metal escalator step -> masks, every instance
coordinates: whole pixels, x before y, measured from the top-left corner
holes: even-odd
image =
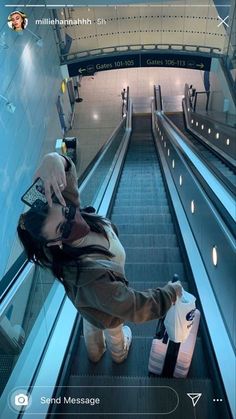
[[[112,217],[112,221],[116,224],[120,233],[129,234],[173,234],[175,233],[174,229],[173,224],[162,224],[158,223],[154,224],[144,224],[140,223],[136,224],[132,224],[128,223],[127,225],[128,220],[126,218],[126,223],[122,223],[122,224],[115,221],[114,217]]]
[[[164,193],[165,189],[162,183],[162,179],[160,178],[153,178],[149,180],[144,179],[140,180],[140,179],[136,174],[133,175],[126,179],[122,179],[119,184],[119,189],[128,188],[133,191],[133,188],[139,189],[143,189],[144,192],[150,189],[163,191]]]
[[[134,224],[140,224],[138,223],[146,224],[144,223],[151,224],[163,224],[168,227],[168,224],[172,224],[172,218],[170,214],[150,215],[142,214],[140,215],[136,214],[132,214],[130,210],[130,215],[113,215],[112,217],[112,221],[117,225],[125,223]]]
[[[140,149],[139,153],[137,150],[135,153],[135,151],[127,155],[126,160],[126,162],[140,160],[140,159],[145,161],[147,159],[154,162],[155,163],[157,162],[157,158],[155,154],[154,153],[147,150],[148,151],[142,150]]]
[[[153,162],[151,163],[156,163],[157,159],[155,156],[149,155],[149,152],[147,155],[143,155],[141,154],[138,156],[127,157],[126,162],[127,163],[131,162],[135,162],[135,163],[140,161],[143,162],[148,161],[149,163]]]
[[[127,172],[135,170],[139,170],[144,171],[142,170],[147,169],[149,170],[155,168],[159,171],[160,171],[160,166],[159,166],[157,158],[155,158],[154,162],[150,164],[151,163],[135,161],[130,162],[130,165],[126,165],[124,168],[124,171]],[[127,154],[126,161],[127,163],[128,156]]]
[[[134,207],[128,206],[114,205],[113,209],[112,210],[112,215],[124,214],[128,214],[127,215],[131,213],[132,215],[136,214],[140,214],[151,215],[149,214],[156,215],[161,214],[165,215],[170,213],[169,210],[169,206],[160,206],[155,205],[151,206],[132,206]]]
[[[144,377],[85,376],[83,377],[74,375],[70,377],[69,386],[66,392],[66,397],[83,397],[94,398],[95,394],[100,400],[100,405],[95,405],[61,404],[57,407],[61,414],[65,414],[65,419],[70,414],[81,414],[85,413],[87,418],[90,412],[98,419],[103,419],[113,415],[118,419],[131,418],[135,414],[140,416],[138,417],[148,418],[150,412],[153,417],[162,418],[169,417],[175,419],[193,419],[191,418],[200,419],[229,419],[228,413],[220,416],[218,405],[211,400],[215,397],[213,385],[210,379],[189,379],[181,380],[172,378]],[[196,393],[202,394],[197,406],[194,407],[187,393]]]
[[[148,170],[149,173],[153,173],[154,174],[157,169],[157,175],[161,174],[160,173],[160,168],[158,164],[157,159],[156,161],[151,163],[149,162],[130,162],[126,169],[125,167],[124,170],[123,174],[128,175],[133,175],[137,173],[142,174],[142,173],[144,170]]]
[[[158,181],[160,182],[162,181],[162,177],[160,173],[152,173],[147,176],[142,175],[144,174],[140,174],[137,172],[133,172],[132,174],[124,175],[121,176],[120,181],[121,184],[126,184],[130,182],[131,182],[131,184],[135,183],[136,184],[141,184],[148,185],[149,183],[154,184],[155,182],[155,185]],[[161,186],[161,185],[162,184],[158,185]]]
[[[156,247],[156,248],[160,247],[165,248],[165,247],[169,248],[178,246],[176,235],[174,234],[159,235],[149,234],[141,235],[143,234],[119,234],[119,238],[122,243],[125,247],[130,247],[135,248],[135,246],[139,247],[142,246],[143,248],[150,247]]]
[[[148,199],[155,199],[156,201],[164,199],[166,199],[166,193],[162,191],[159,191],[159,189],[157,187],[154,192],[152,191],[146,191],[148,190],[142,191],[140,188],[139,192],[136,188],[136,190],[132,190],[130,187],[131,190],[125,189],[127,190],[122,190],[124,191],[118,189],[116,197],[117,199],[118,200],[132,197],[134,199],[141,199],[145,202]]]
[[[133,338],[128,357],[122,364],[118,365],[113,362],[108,349],[106,352],[97,364],[92,363],[88,358],[83,336],[80,339],[78,350],[75,356],[71,371],[73,375],[95,375],[109,375],[111,370],[113,377],[118,376],[148,376],[148,362],[153,336],[155,332],[157,320],[153,322],[153,329],[150,336],[137,335],[133,334]],[[197,338],[195,349],[192,362],[189,373],[189,378],[207,378],[209,375],[204,357],[201,339]],[[135,329],[132,327],[136,325],[130,324],[129,324],[133,333]],[[138,325],[145,330],[145,323]]]
[[[140,195],[137,197],[129,197],[131,196],[122,197],[122,193],[120,196],[116,197],[115,201],[114,206],[122,205],[126,205],[131,206],[131,205],[136,206],[134,205],[142,206],[153,205],[157,204],[163,206],[167,206],[168,204],[167,198],[166,197],[161,199],[159,198],[155,198],[153,195],[151,198],[147,198],[145,195],[145,199],[142,195]]]
[[[153,139],[151,138],[145,138],[142,136],[138,138],[131,138],[130,145],[129,143],[128,153],[131,149],[134,154],[139,153],[143,150],[146,152],[148,152],[152,153],[155,149],[153,146]]]
[[[139,172],[134,173],[127,175],[125,175],[121,176],[120,183],[123,184],[129,184],[133,185],[135,182],[135,184],[146,185],[150,184],[148,183],[155,184],[156,187],[157,185],[157,181],[161,182],[162,180],[161,174],[156,175],[152,174],[151,174],[147,176],[142,176],[144,175],[137,173]]]
[[[130,174],[130,178],[126,180],[122,180],[118,187],[118,190],[122,190],[126,188],[130,190],[128,192],[132,193],[137,192],[142,189],[142,193],[148,193],[150,189],[154,190],[157,192],[164,193],[162,194],[166,193],[166,189],[164,187],[162,179],[155,178],[154,175],[152,180],[150,181],[140,181],[137,177],[137,180],[135,174],[131,175]]]
[[[157,191],[161,194],[161,192],[164,196],[165,192],[165,191],[164,187],[159,187],[155,182],[147,184],[138,183],[134,182],[133,183],[129,182],[122,182],[119,186],[118,192],[121,193],[131,193],[129,192],[136,193],[142,193],[143,197],[147,193],[151,193],[155,195]]]
[[[174,274],[178,274],[180,281],[186,281],[186,276],[184,268],[183,263],[179,262],[169,263],[151,263],[147,264],[143,263],[138,263],[134,264],[127,261],[125,268],[126,276],[129,281],[141,282],[158,281],[168,282],[168,281],[172,280]]]
[[[179,247],[169,248],[160,248],[148,247],[150,248],[136,247],[134,248],[126,247],[126,259],[127,263],[133,263],[135,264],[138,260],[138,263],[166,263],[181,262],[181,257]]]

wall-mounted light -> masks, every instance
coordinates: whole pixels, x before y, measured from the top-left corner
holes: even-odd
[[[170,149],[167,150],[167,155],[170,156]]]
[[[183,180],[182,175],[180,175],[179,178],[179,185],[182,186]]]
[[[226,145],[229,146],[230,145],[230,141],[229,137],[226,141]]]
[[[211,132],[211,128],[208,129],[208,134],[212,133]]]
[[[25,30],[31,33],[37,40],[36,42],[37,46],[41,47],[43,46],[43,42],[42,38],[37,35],[29,29],[27,28],[25,28]]]
[[[61,92],[64,94],[66,90],[67,84],[66,85],[66,80],[64,80],[66,79],[62,80],[61,85]]]
[[[219,133],[216,133],[216,139],[219,139]]]
[[[1,95],[0,94],[0,98],[4,100],[5,101],[5,105],[8,112],[13,113],[15,112],[16,106],[5,97]]]
[[[191,124],[195,123],[194,122],[193,118],[191,121]]]
[[[195,211],[195,203],[193,199],[191,202],[191,213],[193,214]]]
[[[199,125],[198,122],[197,120],[195,125],[198,126]]]
[[[164,146],[166,149],[166,145],[167,145],[165,140],[164,142]]]
[[[175,166],[175,160],[173,158],[172,163],[172,167],[174,170]]]
[[[217,266],[218,260],[217,248],[215,244],[212,249],[212,261],[214,266]]]
[[[202,131],[204,128],[204,124],[202,124],[201,127]]]

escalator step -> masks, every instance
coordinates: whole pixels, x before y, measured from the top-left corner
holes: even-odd
[[[126,257],[127,263],[133,263],[135,264],[138,260],[138,263],[166,263],[181,262],[181,258],[180,251],[178,247],[172,248],[157,248],[151,247],[147,248],[139,247],[132,248],[126,247],[125,252],[126,250]]]
[[[157,187],[157,182],[162,180],[161,174],[157,175],[154,176],[153,174],[147,175],[149,176],[145,176],[142,174],[137,173],[139,172],[130,173],[128,176],[121,176],[120,182],[119,186],[123,184],[127,185],[128,184],[132,185],[135,183],[141,184],[142,186],[146,186],[150,184],[156,185],[154,186]]]
[[[151,263],[153,264],[137,263],[135,264],[127,262],[125,266],[125,270],[128,281],[141,282],[145,283],[146,282],[155,281],[159,282],[160,281],[167,282],[172,280],[174,274],[178,274],[180,281],[186,281],[186,275],[184,270],[183,263],[178,262],[172,263]]]
[[[126,176],[121,176],[119,186],[125,184],[129,184],[133,185],[133,183],[138,183],[143,186],[148,186],[149,184],[154,185],[157,187],[157,186],[161,187],[157,184],[158,181],[162,181],[162,177],[161,174],[157,174],[157,172],[154,176],[154,173],[147,176],[142,175],[144,174],[140,174],[137,172],[132,172],[134,173],[130,173]]]
[[[155,205],[151,206],[137,206],[133,207],[129,206],[114,205],[113,209],[112,210],[112,216],[120,214],[128,214],[132,213],[132,215],[137,214],[151,215],[149,214],[156,215],[160,214],[164,215],[170,213],[169,208],[169,206],[159,206]]]
[[[115,221],[114,217],[112,217],[112,221],[116,224],[117,224],[118,230],[120,233],[129,234],[175,234],[173,224],[164,224],[166,223],[160,224],[159,223],[153,224],[140,224],[142,223],[136,224],[125,223],[123,224],[119,223],[119,224]],[[125,222],[128,222],[127,218],[126,218]]]
[[[167,200],[166,195],[166,193],[162,191],[159,191],[159,189],[156,189],[154,194],[153,191],[147,192],[146,190],[144,195],[143,191],[131,190],[120,191],[118,190],[117,194],[116,199],[118,202],[123,199],[124,200],[128,198],[132,198],[134,200],[138,199],[143,201],[144,203],[147,200],[153,199],[154,201],[155,202]]]
[[[147,192],[152,192],[154,196],[157,190],[161,192],[165,193],[165,191],[164,187],[158,185],[163,181],[160,179],[144,180],[140,180],[135,174],[131,176],[130,175],[130,179],[121,180],[120,183],[119,187],[119,191],[124,191],[127,189],[132,192],[135,191],[141,191],[143,194]]]
[[[148,362],[153,336],[155,332],[157,320],[153,322],[153,328],[151,336],[147,337],[142,335],[137,336],[133,335],[132,345],[131,345],[128,359],[119,365],[115,364],[112,360],[108,350],[97,364],[93,364],[88,358],[84,340],[84,338],[81,338],[81,344],[74,360],[71,372],[74,375],[78,375],[82,376],[86,374],[104,376],[108,375],[111,370],[114,377],[117,376],[125,376],[130,375],[134,377],[137,376],[142,376],[144,377],[148,375]],[[208,373],[207,366],[204,360],[201,338],[197,338],[194,354],[190,371],[189,372],[189,378],[193,377],[198,378],[208,378]],[[140,323],[139,327],[146,329]],[[130,325],[133,332],[133,324]],[[197,358],[200,362],[195,362]],[[83,359],[83,362],[79,361]]]
[[[138,234],[120,234],[119,237],[120,240],[124,246],[125,247],[133,247],[131,248],[140,247],[141,244],[143,248],[150,247],[154,247],[159,248],[157,247],[168,248],[175,247],[179,244],[177,244],[177,239],[175,234],[170,235],[170,234],[163,235],[145,234],[146,235]]]
[[[113,215],[112,217],[112,221],[119,226],[119,224],[127,223],[134,224],[143,224],[145,228],[145,223],[152,224],[163,224],[168,227],[168,224],[172,224],[172,219],[170,214],[147,215],[143,214],[140,215],[136,214],[132,214],[132,211],[130,211],[130,215]]]
[[[114,206],[125,205],[123,206],[127,205],[130,206],[130,205],[134,206],[138,205],[139,206],[146,206],[150,205],[151,206],[157,204],[157,203],[162,206],[166,206],[168,205],[167,198],[161,198],[163,199],[158,198],[154,198],[153,195],[151,198],[147,198],[145,195],[145,200],[141,194],[137,197],[129,197],[131,196],[122,197],[122,195],[121,194],[118,198],[117,196],[115,200]]]

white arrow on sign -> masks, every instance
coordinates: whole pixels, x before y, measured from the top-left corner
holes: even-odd
[[[229,26],[226,22],[226,21],[229,17],[230,16],[226,16],[225,19],[222,19],[218,14],[218,19],[219,19],[222,21],[216,26],[219,27],[223,24],[225,24],[228,28]]]

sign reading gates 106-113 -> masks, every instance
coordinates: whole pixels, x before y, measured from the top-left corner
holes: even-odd
[[[208,71],[210,70],[211,61],[210,57],[194,55],[186,53],[181,54],[169,53],[171,54],[155,53],[139,53],[135,54],[127,54],[125,55],[121,54],[117,55],[96,57],[68,64],[68,69],[70,77],[77,76],[80,74],[84,76],[93,74],[99,71],[103,71],[123,68],[146,67],[161,67],[184,68],[194,69]]]

